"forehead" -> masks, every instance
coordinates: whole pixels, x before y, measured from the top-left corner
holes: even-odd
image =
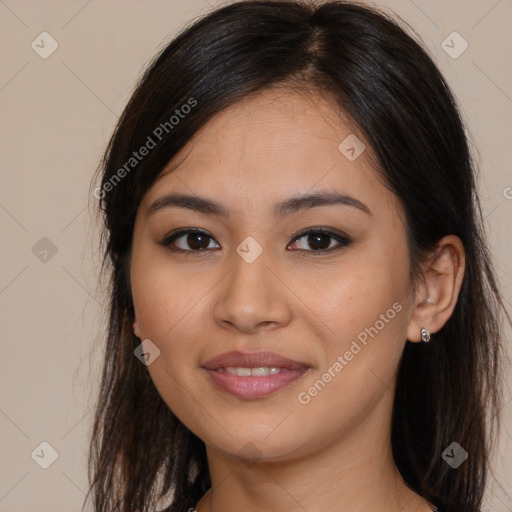
[[[147,194],[146,203],[171,190],[192,191],[199,195],[221,195],[229,202],[232,198],[235,209],[243,209],[242,203],[276,203],[284,197],[322,190],[333,190],[375,200],[394,202],[392,195],[382,184],[378,173],[372,165],[371,148],[358,129],[334,102],[314,93],[299,92],[289,88],[273,88],[246,98],[225,109],[210,119],[178,153],[160,174]],[[355,144],[361,144],[354,149],[363,152],[356,158],[345,151]]]
[[[198,131],[192,139],[175,157],[168,168],[172,168],[174,162],[178,162],[188,155],[194,145],[192,159],[207,158],[214,160],[221,158],[226,162],[231,158],[246,155],[246,159],[260,163],[265,159],[274,161],[276,166],[282,161],[301,160],[305,157],[309,160],[318,160],[318,151],[335,148],[338,157],[338,144],[356,130],[334,102],[329,102],[312,92],[300,92],[290,88],[274,87],[243,99],[218,113]]]

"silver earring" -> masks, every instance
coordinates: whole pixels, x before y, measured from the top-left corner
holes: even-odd
[[[421,335],[421,341],[427,343],[425,342],[429,342],[431,338],[429,331],[424,327],[420,329]]]

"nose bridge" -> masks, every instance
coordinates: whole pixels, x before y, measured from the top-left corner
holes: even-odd
[[[236,248],[230,259],[230,270],[225,278],[221,296],[219,298],[214,310],[217,322],[228,322],[242,330],[252,330],[262,323],[282,323],[288,320],[288,308],[286,304],[286,297],[283,289],[271,270],[270,251],[265,250],[255,238],[248,236]]]

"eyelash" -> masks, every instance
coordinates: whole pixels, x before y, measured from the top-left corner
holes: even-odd
[[[352,240],[345,235],[332,232],[323,228],[310,228],[305,231],[296,234],[290,243],[293,243],[308,235],[321,233],[335,239],[340,245],[338,247],[322,250],[314,250],[296,249],[295,251],[306,253],[312,253],[318,255],[334,252],[348,246],[352,243]],[[159,244],[174,252],[181,253],[185,253],[185,256],[200,255],[200,253],[206,253],[211,251],[213,249],[187,250],[174,247],[171,244],[183,236],[189,234],[201,234],[213,240],[215,240],[208,233],[202,230],[191,228],[180,230],[165,237]]]

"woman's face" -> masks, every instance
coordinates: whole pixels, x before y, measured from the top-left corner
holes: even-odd
[[[228,108],[212,119],[175,158],[154,183],[141,202],[135,224],[131,270],[131,282],[136,318],[136,334],[161,350],[147,368],[161,396],[178,418],[210,447],[227,453],[282,460],[309,454],[353,436],[377,439],[388,433],[386,423],[391,410],[397,366],[409,332],[413,305],[405,227],[397,198],[380,183],[368,160],[369,146],[362,152],[351,127],[337,117],[331,104],[318,97],[285,90],[269,90]],[[348,196],[330,203],[320,198],[295,202],[290,200],[317,194]],[[193,197],[179,206],[161,200],[172,193]],[[232,351],[242,353],[240,359],[224,357],[212,363],[213,358]],[[219,211],[207,206],[197,207],[198,201],[214,202]],[[198,233],[169,236],[187,228]],[[278,355],[297,364],[280,361]]]

